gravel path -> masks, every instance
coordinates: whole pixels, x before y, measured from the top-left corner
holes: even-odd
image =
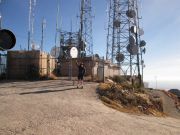
[[[147,135],[180,135],[180,119],[177,119],[168,117],[164,118],[160,118],[148,116],[140,116],[123,113],[117,111],[107,107],[103,105],[96,95],[95,91],[97,84],[95,83],[86,83],[85,88],[83,89],[76,89],[75,86],[72,86],[72,82],[56,80],[56,81],[28,82],[22,82],[6,83],[0,84],[0,135],[101,135]]]

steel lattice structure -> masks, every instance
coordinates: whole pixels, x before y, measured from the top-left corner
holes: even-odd
[[[121,75],[130,76],[139,76],[141,79],[140,62],[140,54],[142,54],[140,51],[140,41],[139,26],[138,7],[137,0],[108,0],[109,9],[108,12],[108,25],[107,44],[106,59],[111,61],[112,63],[117,64],[120,66],[120,73]]]
[[[32,45],[34,41],[33,41],[34,27],[35,12],[36,0],[29,0],[29,20],[28,35],[28,50],[30,50],[30,46]]]
[[[92,30],[92,13],[91,0],[81,0],[81,4],[80,17],[80,22],[79,39],[79,49],[78,47],[80,54],[79,52],[80,56],[80,57],[85,56],[81,54],[84,53],[86,54],[84,55],[91,55],[89,56],[93,55],[93,47]]]

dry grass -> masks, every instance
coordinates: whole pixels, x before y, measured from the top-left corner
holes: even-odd
[[[132,90],[132,86],[127,86],[130,84],[123,82],[123,84],[109,83],[103,83],[99,84],[97,93],[100,95],[100,99],[102,100],[104,104],[110,107],[123,112],[138,113],[149,114],[147,115],[151,114],[155,116],[163,116],[163,111],[162,102],[161,98],[158,97],[158,95],[150,95],[144,92],[138,91],[138,93],[137,94],[137,90]]]
[[[108,98],[104,96],[100,96],[101,101],[102,99],[103,104],[118,111],[125,112],[126,113],[137,114],[141,114],[141,113],[138,108],[134,107],[130,107],[132,108],[123,106],[122,105],[115,101],[111,100]]]
[[[98,89],[102,90],[100,91],[105,91],[110,90],[113,84],[109,83],[100,83],[98,87]]]

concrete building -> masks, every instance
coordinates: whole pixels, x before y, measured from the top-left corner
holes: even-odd
[[[74,59],[60,59],[59,63],[56,62],[54,57],[51,56],[46,53],[38,51],[39,50],[34,50],[32,51],[8,51],[7,56],[7,77],[10,79],[38,79],[39,77],[48,76],[53,73],[54,74],[60,77],[73,77],[77,78],[78,72],[78,68],[76,64],[76,61],[81,62],[83,62],[86,68],[86,73],[85,78],[86,80],[95,81],[102,81],[106,78],[112,77],[115,75],[120,75],[118,66],[110,64],[110,62],[106,61],[103,60],[96,57],[89,57]]]
[[[120,75],[119,71],[119,67],[116,65],[114,65],[110,64],[110,62],[99,59],[95,57],[84,57],[86,58],[63,60],[61,60],[60,65],[60,75],[63,76],[68,76],[77,77],[78,73],[78,68],[76,64],[76,61],[80,62],[79,63],[83,62],[86,68],[86,73],[85,78],[86,80],[90,80],[95,81],[95,80],[99,81],[103,81],[105,77],[106,78],[113,77],[115,75]]]
[[[41,77],[50,75],[55,69],[55,59],[51,56],[46,53],[42,52],[41,52],[38,50],[34,50],[30,51],[8,51],[7,56],[7,77],[10,79],[26,79],[31,78],[33,79],[37,77]]]

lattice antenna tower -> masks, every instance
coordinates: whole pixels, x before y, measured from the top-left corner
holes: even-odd
[[[0,9],[0,29],[2,29],[2,18],[3,20],[2,14]],[[0,7],[2,5],[4,0],[0,0]]]
[[[106,57],[106,59],[111,61],[113,63],[117,63],[120,67],[120,71],[121,75],[131,76],[140,75],[139,54],[139,39],[137,27],[139,19],[137,13],[138,13],[137,0],[109,0],[108,22],[107,46]]]
[[[84,52],[87,55],[93,55],[93,46],[92,29],[92,11],[91,0],[81,0],[80,18],[80,22],[79,39],[79,52]],[[78,53],[80,54],[82,53]]]
[[[108,19],[108,29],[107,42],[107,46],[106,59],[111,61],[113,63],[117,62],[116,61],[116,56],[119,51],[120,45],[120,0],[109,0],[109,4]]]
[[[29,51],[31,44],[34,42],[33,39],[34,41],[33,37],[34,31],[34,27],[35,13],[36,0],[29,0],[29,19],[28,34],[28,49]]]

